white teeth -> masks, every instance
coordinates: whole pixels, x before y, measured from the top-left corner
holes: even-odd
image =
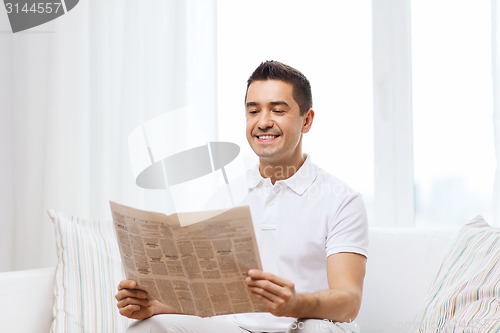
[[[266,140],[272,139],[276,137],[276,136],[269,135],[265,135],[263,136],[259,136],[259,139]]]

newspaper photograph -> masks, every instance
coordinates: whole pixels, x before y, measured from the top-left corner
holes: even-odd
[[[139,282],[140,288],[146,290],[152,297],[185,313],[204,317],[225,314],[265,311],[262,305],[250,295],[244,284],[248,270],[253,268],[262,269],[249,207],[243,206],[221,211],[182,213],[167,215],[161,213],[141,210],[126,206],[110,201],[111,210],[126,277]]]

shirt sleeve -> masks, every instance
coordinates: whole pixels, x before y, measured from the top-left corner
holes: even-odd
[[[358,253],[368,258],[368,225],[366,209],[362,196],[357,193],[347,197],[328,221],[328,226],[326,244],[326,253],[327,257],[332,254],[343,252]]]

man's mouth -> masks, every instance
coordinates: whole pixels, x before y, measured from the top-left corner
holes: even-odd
[[[271,135],[268,134],[264,135],[259,135],[256,137],[260,140],[266,141],[271,140],[272,140],[278,137],[280,135]]]

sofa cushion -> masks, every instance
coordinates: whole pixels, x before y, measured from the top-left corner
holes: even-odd
[[[51,311],[52,313],[55,267],[45,268],[5,272],[0,272],[0,285],[3,286],[0,290],[0,298],[3,302],[0,305],[0,332],[30,333],[37,332],[48,332],[50,328],[52,320]]]
[[[431,287],[419,319],[418,332],[499,332],[500,328],[500,266],[499,262],[500,254],[500,229],[489,226],[480,215],[461,229],[448,252]]]
[[[114,229],[112,221],[89,220],[69,215],[49,209],[49,215],[54,223],[58,261],[56,269],[56,278],[54,290],[53,322],[51,328],[51,332],[70,332],[74,333],[85,332],[110,332],[123,333],[128,326],[129,320],[119,314],[114,296],[116,292],[116,287],[124,275]]]
[[[361,326],[361,332],[372,333],[414,333],[416,329],[415,317],[425,300],[427,291],[432,283],[449,247],[460,228],[455,226],[438,226],[440,227],[392,228],[370,228],[369,234],[370,238],[369,255],[367,263],[367,271],[364,285],[362,306],[356,321]]]

